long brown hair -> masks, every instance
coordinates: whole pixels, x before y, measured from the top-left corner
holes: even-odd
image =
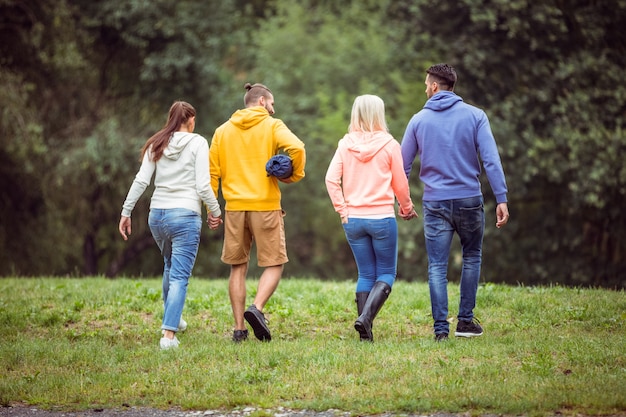
[[[190,118],[196,116],[196,111],[192,105],[183,101],[175,101],[170,108],[167,122],[164,127],[147,140],[141,150],[141,155],[140,160],[142,160],[145,154],[151,146],[151,156],[153,161],[158,161],[162,156],[165,149],[166,148],[173,133],[179,130],[182,125],[187,122]]]

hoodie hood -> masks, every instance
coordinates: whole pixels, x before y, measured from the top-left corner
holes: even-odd
[[[234,125],[238,128],[243,130],[247,130],[255,126],[270,116],[268,111],[262,106],[257,106],[238,110],[233,114],[229,120]]]
[[[173,160],[177,160],[180,156],[182,152],[185,148],[197,134],[185,132],[174,132],[166,149],[164,150],[163,155],[169,159]]]
[[[354,132],[346,134],[340,142],[340,146],[345,147],[354,157],[363,162],[366,162],[370,160],[391,141],[394,140],[393,136],[386,132],[378,131],[380,132]]]
[[[440,91],[434,95],[425,103],[424,108],[436,111],[443,111],[448,109],[457,103],[463,101],[461,97],[450,91]]]

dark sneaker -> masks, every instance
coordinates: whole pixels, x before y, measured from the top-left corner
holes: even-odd
[[[234,330],[232,340],[235,342],[241,342],[247,340],[248,335],[248,331],[247,329],[245,330]]]
[[[271,336],[270,331],[267,325],[268,322],[265,318],[262,312],[257,309],[255,305],[250,305],[250,307],[245,311],[244,316],[245,320],[249,323],[253,330],[255,335],[259,340],[264,341],[271,341]]]
[[[472,321],[459,320],[455,333],[455,336],[460,337],[473,337],[480,336],[484,333],[482,327],[478,324],[478,320],[474,318]]]
[[[435,342],[443,342],[448,340],[448,333],[439,333],[435,335],[435,339],[434,337]]]

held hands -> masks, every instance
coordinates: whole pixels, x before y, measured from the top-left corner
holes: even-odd
[[[416,211],[415,211],[413,207],[410,212],[406,214],[402,213],[402,210],[399,210],[399,215],[403,220],[407,221],[418,217],[418,215]]]
[[[216,217],[209,213],[207,221],[208,225],[211,230],[215,230],[223,223],[223,219],[219,216]]]

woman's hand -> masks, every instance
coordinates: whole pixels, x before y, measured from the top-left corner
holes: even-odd
[[[121,216],[119,224],[119,231],[122,237],[125,241],[128,240],[128,237],[131,233],[131,217]]]
[[[207,222],[211,230],[215,230],[223,223],[223,219],[219,216],[213,216],[210,212],[208,218]]]
[[[407,221],[418,217],[418,215],[416,211],[415,211],[413,207],[410,212],[406,214],[402,213],[401,209],[399,212],[399,216],[403,219]]]

